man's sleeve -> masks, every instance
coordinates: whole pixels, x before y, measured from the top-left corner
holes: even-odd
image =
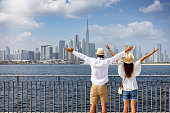
[[[123,51],[110,58],[106,59],[108,64],[110,64],[114,63],[117,59],[121,59],[121,57],[125,55],[125,51]]]
[[[90,64],[91,60],[91,58],[83,54],[76,51],[73,51],[73,54],[77,57],[83,60],[87,63]]]

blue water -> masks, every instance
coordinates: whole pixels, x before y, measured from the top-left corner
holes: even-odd
[[[67,87],[69,92],[68,99],[68,109],[70,113],[72,110],[72,96],[73,98],[73,111],[76,112],[76,102],[77,104],[77,110],[81,113],[81,97],[83,102],[82,109],[85,112],[85,85],[87,82],[87,104],[86,102],[87,111],[89,111],[90,105],[90,77],[66,77],[68,75],[90,75],[91,71],[89,65],[0,65],[0,75],[43,75],[43,76],[39,77],[20,77],[18,96],[19,95],[18,101],[19,105],[19,111],[21,111],[22,95],[21,89],[23,88],[23,107],[23,111],[26,111],[26,81],[28,81],[28,95],[27,93],[28,99],[27,98],[28,106],[28,111],[31,111],[31,80],[32,82],[32,111],[35,111],[35,96],[36,82],[37,80],[37,101],[36,106],[37,104],[36,110],[39,111],[40,97],[40,81],[44,81],[41,84],[41,107],[44,112],[44,100],[45,80],[46,82],[46,111],[49,111],[49,93],[50,95],[50,111],[53,112],[53,102],[54,80],[55,82],[55,111],[58,112],[58,110],[62,113],[63,109],[62,105],[64,101],[64,109],[65,112],[67,112]],[[162,103],[161,110],[164,111],[165,97],[165,93],[166,95],[166,101],[167,111],[169,111],[169,87],[170,77],[148,77],[142,76],[144,77],[136,77],[139,84],[139,111],[142,112],[142,81],[143,83],[143,106],[144,106],[143,110],[146,111],[147,108],[146,103],[147,103],[146,98],[146,90],[148,89],[148,111],[152,110],[151,109],[151,81],[153,81],[152,84],[152,101],[153,111],[156,111],[155,106],[157,102],[158,105],[157,110],[160,111],[160,84],[161,86],[161,91]],[[12,111],[12,98],[13,90],[12,92],[13,82],[15,86],[14,89],[14,111],[18,110],[17,109],[17,86],[16,77],[0,77],[0,112],[4,111],[3,110],[3,106],[4,84],[5,86],[5,98],[6,96],[5,105],[5,111],[7,111],[8,105],[8,82],[2,82],[5,81],[9,81],[9,106],[10,104],[9,110]],[[109,77],[108,87],[109,93],[110,98],[110,90],[111,92],[111,111],[119,111],[119,96],[117,93],[117,91],[122,79],[120,77],[116,77],[112,76],[114,77]],[[166,65],[143,65],[141,75],[170,75],[170,66]],[[109,75],[117,75],[117,65],[110,65],[109,68]],[[49,77],[45,76],[46,75],[67,75],[64,77]],[[122,94],[120,97],[121,102],[121,106],[120,110],[123,111],[123,105]],[[108,111],[110,111],[110,101],[107,105]],[[73,96],[72,93],[72,80],[73,82]],[[58,89],[60,94],[58,100]],[[165,82],[166,84],[166,93],[165,92]],[[82,87],[82,97],[81,94],[81,85]],[[157,88],[155,87],[157,82]],[[64,100],[63,102],[63,94],[64,96]],[[157,100],[156,102],[155,100],[157,96]],[[23,87],[22,86],[22,82],[23,80]],[[50,85],[48,84],[51,80]],[[76,95],[77,97],[77,103],[76,100]],[[51,87],[49,91],[49,86]],[[64,90],[62,89],[64,85]],[[58,104],[60,108],[58,109]],[[99,111],[101,110],[99,106]],[[82,81],[82,86],[81,84]],[[77,89],[77,94],[76,92]],[[99,104],[100,106],[100,101]],[[148,83],[148,87],[147,86]],[[111,85],[111,89],[110,88]],[[116,95],[115,94],[116,91]],[[59,99],[59,103],[58,102]]]
[[[0,75],[90,75],[90,66],[88,65],[0,65]],[[170,65],[143,65],[141,75],[170,75]],[[112,75],[117,75],[117,65],[110,65],[109,68],[109,74]]]

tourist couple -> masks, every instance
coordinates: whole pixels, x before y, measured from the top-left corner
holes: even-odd
[[[108,81],[108,69],[109,65],[117,61],[118,65],[118,71],[119,75],[123,78],[123,83],[122,81],[123,87],[123,92],[124,108],[123,113],[128,113],[129,101],[130,99],[131,101],[131,112],[133,113],[137,112],[135,110],[135,106],[137,98],[137,88],[136,76],[138,76],[140,74],[141,70],[141,62],[157,51],[158,49],[155,50],[155,49],[149,54],[139,60],[135,62],[132,61],[134,61],[134,57],[133,54],[129,53],[133,48],[133,46],[127,46],[125,50],[115,55],[113,53],[108,45],[105,45],[108,50],[109,50],[113,57],[105,59],[104,58],[104,52],[103,48],[98,48],[97,51],[96,56],[97,54],[97,58],[92,58],[87,56],[83,54],[73,50],[73,48],[66,48],[66,51],[71,52],[73,52],[74,55],[84,60],[85,62],[91,66],[91,78],[92,84],[90,92],[90,102],[91,106],[90,109],[90,113],[95,113],[96,105],[98,102],[98,97],[100,96],[102,110],[101,111],[102,113],[106,113],[107,111],[107,104],[106,104],[109,100],[108,95],[108,91],[107,84],[106,84]]]

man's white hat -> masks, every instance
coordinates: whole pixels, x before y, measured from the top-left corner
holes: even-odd
[[[100,55],[104,55],[104,51],[103,48],[98,48],[97,51],[97,53],[95,54]]]
[[[134,57],[133,54],[127,52],[122,58],[123,61],[128,64],[132,63],[134,61]]]

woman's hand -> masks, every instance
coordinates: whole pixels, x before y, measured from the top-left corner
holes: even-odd
[[[133,48],[133,46],[131,45],[125,49],[125,53],[131,51]]]
[[[73,52],[73,48],[71,47],[67,48],[64,49],[69,52]]]
[[[154,50],[151,52],[154,53],[158,51],[158,47],[155,51],[155,47]]]
[[[105,46],[109,51],[110,49],[110,47],[109,46],[105,44]]]

